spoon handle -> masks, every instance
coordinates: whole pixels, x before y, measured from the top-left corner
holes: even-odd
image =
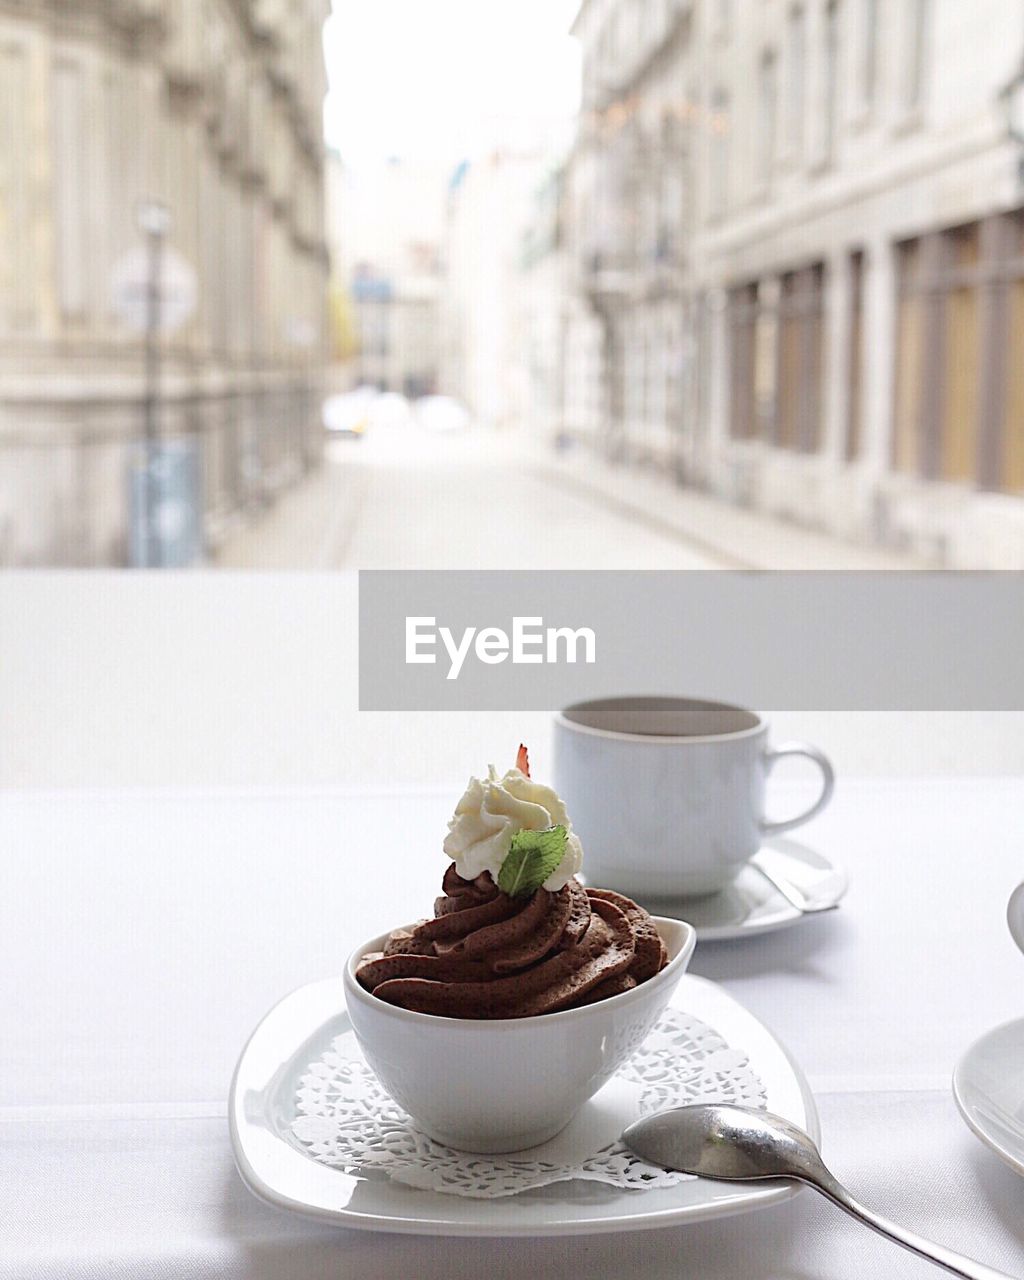
[[[749,864],[786,900],[797,910],[803,914],[816,914],[836,909],[839,904],[836,900],[822,904],[813,902],[795,885],[765,863],[762,858],[763,850],[751,859]]]
[[[815,1180],[810,1183],[846,1212],[877,1232],[923,1258],[933,1262],[963,1280],[1015,1280],[1008,1274],[957,1253],[943,1246],[914,1234],[862,1205],[833,1177],[827,1179]]]

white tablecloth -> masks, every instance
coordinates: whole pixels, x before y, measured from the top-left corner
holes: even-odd
[[[427,909],[444,865],[438,846],[452,797],[435,793],[335,792],[122,792],[9,794],[0,798],[3,887],[0,896],[0,1275],[56,1280],[68,1277],[280,1278],[571,1275],[669,1277],[907,1277],[927,1274],[924,1264],[871,1235],[808,1193],[776,1210],[686,1228],[624,1235],[517,1243],[390,1236],[332,1230],[265,1207],[245,1192],[232,1168],[224,1101],[234,1060],[252,1025],[283,992],[337,970],[354,943]],[[956,1113],[948,1083],[955,1060],[978,1034],[1024,1011],[1024,965],[1002,923],[1006,897],[1024,873],[1024,780],[844,781],[830,810],[806,830],[806,841],[849,866],[853,885],[841,911],[759,939],[698,948],[691,970],[719,981],[774,1029],[805,1069],[818,1099],[827,1158],[863,1198],[915,1229],[1024,1276],[1024,1184],[970,1135]]]

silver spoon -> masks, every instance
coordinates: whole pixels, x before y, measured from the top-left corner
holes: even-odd
[[[821,903],[812,901],[769,861],[773,850],[761,849],[748,863],[786,900],[797,910],[804,914],[816,914],[837,909],[839,905],[838,900]]]
[[[811,1138],[794,1124],[772,1114],[729,1105],[696,1104],[668,1110],[637,1121],[624,1130],[622,1140],[647,1162],[696,1175],[729,1181],[755,1181],[791,1178],[812,1186],[846,1212],[886,1237],[965,1280],[1013,1280],[1005,1274],[917,1236],[859,1204],[828,1170]]]

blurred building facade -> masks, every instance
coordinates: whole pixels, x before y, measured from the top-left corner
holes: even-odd
[[[412,399],[437,392],[441,349],[439,323],[441,276],[437,245],[415,244],[407,246],[406,261],[400,265],[393,261],[389,270],[365,261],[357,263],[350,283],[358,335],[355,378],[358,383],[401,394]]]
[[[351,292],[352,262],[348,211],[352,203],[353,176],[336,149],[328,148],[326,153],[324,181],[325,235],[329,255],[330,275],[328,290],[328,366],[327,385],[333,393],[349,388],[353,375],[353,360],[358,351],[355,310]]]
[[[464,402],[478,421],[497,427],[517,423],[532,409],[529,366],[539,335],[528,330],[539,306],[545,313],[540,325],[550,328],[551,316],[563,306],[560,274],[545,274],[544,282],[523,267],[539,265],[546,252],[524,262],[524,236],[532,225],[541,237],[549,233],[536,226],[537,196],[551,163],[549,149],[531,145],[522,148],[502,147],[458,167],[448,184],[444,249],[446,279],[442,315],[442,389]]]
[[[588,305],[589,315],[577,314],[572,326],[570,424],[600,431],[605,448],[614,456],[641,459],[675,458],[682,431],[694,421],[686,398],[692,362],[683,343],[691,293],[686,276],[693,185],[688,152],[693,13],[691,4],[672,2],[644,5],[591,0],[581,8],[575,28],[582,40],[584,75],[580,135],[568,169],[576,291]]]
[[[414,398],[437,391],[441,358],[440,316],[443,274],[444,179],[439,167],[393,157],[379,164],[365,164],[329,185],[328,222],[330,236],[344,246],[344,268],[354,323],[354,352],[347,371],[348,380]]]
[[[574,298],[570,286],[570,262],[566,249],[566,165],[553,163],[536,188],[527,226],[522,230],[520,253],[521,275],[517,296],[521,305],[518,328],[521,335],[520,363],[525,367],[529,425],[546,436],[562,431],[568,393],[567,382],[570,365],[568,341],[572,323]]]
[[[567,215],[575,297],[587,305],[567,374],[566,424],[614,456],[651,461],[736,501],[847,536],[905,547],[937,563],[1024,567],[1024,199],[1019,146],[1009,135],[1006,92],[1024,53],[1024,14],[1012,0],[768,0],[753,7],[720,0],[585,0],[574,27],[584,50],[584,97],[579,136],[567,170]]]
[[[141,243],[135,215],[139,201],[160,201],[170,212],[169,245],[194,269],[198,303],[188,321],[162,339],[162,437],[192,442],[198,454],[205,539],[212,545],[243,508],[261,502],[316,461],[320,453],[319,378],[324,356],[327,256],[324,248],[322,110],[325,81],[321,36],[329,0],[58,0],[0,0],[0,467],[0,564],[123,564],[128,550],[128,476],[142,425],[143,339],[126,325],[111,300],[111,281],[119,262]]]

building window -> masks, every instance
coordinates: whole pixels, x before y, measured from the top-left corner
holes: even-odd
[[[643,335],[634,316],[627,324],[624,335],[624,385],[623,392],[625,420],[633,435],[640,434],[644,419],[644,363],[645,357]]]
[[[29,82],[26,50],[21,45],[0,46],[0,322],[13,330],[30,328],[36,320],[36,280],[29,170],[31,150],[28,135]]]
[[[676,259],[685,216],[684,208],[686,192],[683,167],[675,162],[676,152],[671,148],[666,148],[664,166],[662,170],[658,196],[656,255],[659,261],[672,261]]]
[[[926,58],[931,12],[931,0],[903,0],[906,26],[905,45],[905,66],[903,82],[903,106],[908,113],[913,113],[920,107],[923,96],[926,67]]]
[[[1024,350],[1024,211],[1018,211],[1004,219],[1005,232],[1002,240],[1006,254],[1001,273],[1008,283],[1007,312],[1002,330],[1005,334],[1005,357],[1002,361],[1002,374],[997,383],[995,444],[991,481],[993,486],[1012,493],[1024,493],[1024,359],[1020,355]]]
[[[711,402],[712,362],[715,344],[714,335],[714,305],[705,292],[697,294],[694,305],[693,322],[694,398],[692,408],[694,426],[706,424]]]
[[[975,481],[977,474],[980,374],[980,248],[979,225],[975,223],[949,232],[943,238],[938,295],[943,309],[940,367],[946,378],[941,414],[938,466],[939,477],[952,481]]]
[[[735,286],[728,293],[727,310],[729,341],[729,363],[730,385],[729,408],[730,434],[735,440],[750,440],[757,436],[757,425],[755,399],[755,337],[758,312],[758,292],[756,283]]]
[[[896,405],[893,462],[898,471],[965,484],[977,482],[983,389],[994,374],[999,343],[992,340],[983,351],[981,341],[984,273],[981,255],[980,225],[976,223],[906,242],[897,247],[898,297]]]
[[[647,410],[649,420],[658,430],[669,426],[669,396],[671,332],[664,318],[656,312],[652,318],[650,349],[649,347]]]
[[[126,155],[128,150],[123,123],[125,117],[123,77],[110,69],[102,76],[100,90],[102,106],[102,137],[99,141],[100,171],[99,184],[107,204],[108,215],[105,224],[107,263],[114,264],[127,243],[133,240],[134,225],[129,230],[129,222],[135,211],[125,193],[133,189],[127,173]],[[191,208],[183,218],[181,209],[174,211],[175,238],[194,260],[194,213]],[[184,198],[194,191],[194,182],[188,170],[181,170],[168,189]],[[183,133],[178,134],[178,153],[191,160],[194,154],[188,147]],[[106,302],[106,323],[113,325],[118,322],[112,299]]]
[[[857,250],[850,254],[848,266],[849,302],[849,326],[847,344],[847,381],[845,456],[848,461],[854,461],[860,456],[863,444],[863,402],[864,346],[863,342],[865,255],[864,250]]]
[[[840,25],[841,12],[839,0],[830,0],[825,10],[824,39],[825,102],[823,159],[827,164],[834,159],[839,115]]]
[[[874,102],[878,80],[879,22],[879,0],[861,0],[861,22],[859,60],[859,94],[861,103],[865,109],[870,109]]]
[[[806,20],[804,8],[797,6],[790,11],[788,22],[788,79],[787,140],[790,151],[795,161],[802,159],[805,121],[806,75]]]
[[[913,239],[896,246],[897,292],[897,347],[896,392],[892,462],[897,471],[912,473],[918,469],[918,444],[924,362],[923,317],[923,277],[921,240]]]
[[[87,119],[83,96],[82,70],[76,63],[61,60],[54,64],[53,75],[54,166],[58,292],[61,310],[65,318],[75,320],[83,318],[87,308],[88,291],[86,277],[87,265],[90,259],[87,241],[86,212],[87,182],[86,127]]]
[[[717,89],[712,96],[710,126],[710,215],[715,219],[724,217],[728,207],[731,127],[729,98],[723,89]]]
[[[774,51],[765,51],[762,56],[759,71],[759,185],[764,189],[769,188],[775,161],[777,109],[777,60]]]
[[[775,440],[780,447],[807,453],[818,451],[822,439],[821,418],[824,342],[824,265],[819,263],[782,276],[778,305],[779,325],[778,381]]]
[[[779,303],[780,289],[778,279],[773,277],[760,282],[758,290],[758,310],[755,333],[755,351],[754,392],[756,423],[756,433],[760,439],[771,442],[776,436],[779,357]]]

